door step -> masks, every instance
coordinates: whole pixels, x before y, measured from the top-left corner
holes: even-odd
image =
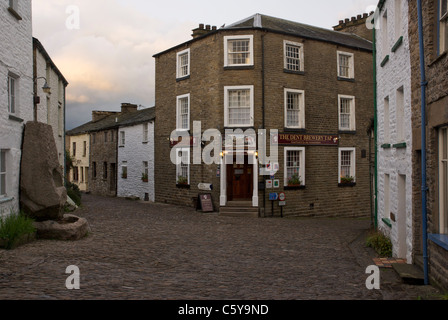
[[[259,211],[257,207],[252,207],[252,202],[250,201],[231,201],[233,202],[228,202],[226,207],[220,207],[219,214],[220,216],[235,217],[243,217],[258,218],[259,216]]]

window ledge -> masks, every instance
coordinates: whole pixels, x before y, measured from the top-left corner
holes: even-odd
[[[176,184],[176,187],[182,189],[190,189],[190,185],[188,184]]]
[[[14,197],[3,197],[5,198],[0,198],[0,204],[9,202],[14,200]]]
[[[294,74],[301,75],[305,75],[305,72],[303,71],[297,71],[285,69],[284,70],[283,69],[284,73]]]
[[[403,42],[403,36],[401,36],[394,45],[391,50],[391,51],[395,53],[402,44]]]
[[[10,114],[9,116],[9,120],[21,123],[25,122],[24,121],[24,120],[20,118]]]
[[[304,185],[300,185],[302,186],[286,186],[285,185],[284,190],[302,190],[306,189],[306,186]]]
[[[347,78],[338,76],[337,79],[339,81],[355,82],[355,79],[353,78]]]
[[[339,130],[339,134],[355,134],[357,133],[356,130]]]
[[[429,240],[430,240],[439,246],[448,251],[448,235],[438,234],[428,234],[428,236]]]
[[[306,133],[306,129],[302,128],[289,128],[285,127],[284,130],[284,132],[291,132],[304,134]]]
[[[22,21],[22,17],[11,7],[9,7],[8,10],[16,19],[20,21],[21,19]]]
[[[338,187],[354,187],[356,186],[356,182],[351,182],[353,183],[338,183]]]
[[[177,78],[176,77],[176,82],[180,82],[184,80],[190,79],[190,75],[188,75],[183,77]]]
[[[382,220],[388,227],[392,228],[392,225],[390,219],[386,218],[382,218]]]
[[[389,55],[386,55],[382,62],[381,63],[381,67],[384,67],[387,63],[389,60]]]
[[[247,70],[254,69],[254,65],[243,65],[239,66],[224,66],[224,70]]]
[[[432,61],[428,64],[428,67],[431,67],[432,65],[437,63],[445,57],[447,56],[448,51],[444,51],[443,53],[440,53],[438,57],[437,57]]]

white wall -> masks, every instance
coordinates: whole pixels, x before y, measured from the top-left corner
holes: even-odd
[[[20,0],[18,4],[17,12],[23,20],[19,20],[8,11],[9,1],[0,1],[0,109],[0,149],[6,150],[7,180],[7,193],[6,197],[0,199],[0,213],[9,213],[11,209],[17,210],[19,206],[19,189],[21,148],[23,128],[25,123],[33,119],[33,62],[31,0]],[[14,74],[17,78],[17,92],[16,113],[12,115],[8,113],[8,74]]]
[[[120,128],[118,136],[118,170],[117,179],[118,197],[128,197],[133,196],[138,197],[143,201],[145,197],[145,193],[149,193],[149,200],[154,202],[155,198],[154,191],[154,123],[150,121],[148,131],[148,142],[143,144],[143,124]],[[148,183],[142,182],[143,164],[144,160],[148,162]],[[127,179],[122,178],[122,165],[125,160],[127,163]],[[125,131],[126,141],[125,146],[121,146],[120,132]]]
[[[387,11],[387,40],[383,41],[383,29],[377,30],[377,77],[378,91],[377,95],[378,107],[378,217],[379,229],[392,239],[394,257],[407,258],[408,263],[412,263],[412,172],[412,137],[411,114],[411,73],[408,28],[408,4],[406,0],[401,0],[399,18],[396,19],[396,1],[388,0],[381,11],[380,21],[383,21],[383,15]],[[404,138],[398,139],[399,118],[397,111],[397,90],[403,86],[404,98],[403,127]],[[385,138],[384,105],[385,97],[389,97],[389,116],[390,120],[389,139]],[[390,189],[389,193],[390,211],[385,213],[385,200],[387,196],[384,191],[385,174],[390,174]],[[397,221],[391,221],[392,228],[383,222],[383,218],[390,218],[391,211],[395,216]],[[392,52],[391,49],[397,41],[400,36],[403,36],[403,42],[396,52]],[[405,176],[405,190],[399,190],[400,175]],[[406,142],[407,148],[394,148],[393,144]],[[381,68],[381,64],[387,54],[390,60]],[[399,198],[400,194],[406,197],[404,205]],[[396,20],[401,22],[401,26],[396,32]],[[384,144],[392,144],[390,149],[380,147]],[[406,232],[405,237],[400,236],[399,232]],[[400,242],[398,238],[405,239],[406,243]],[[399,219],[402,212],[405,218]],[[384,43],[388,44],[384,48]]]
[[[57,74],[51,67],[47,67],[47,62],[39,50],[36,50],[36,68],[37,78],[41,77],[45,77],[49,86],[51,87],[51,93],[47,94],[43,92],[42,88],[45,83],[44,79],[37,80],[37,94],[40,98],[40,102],[37,106],[37,121],[48,124],[52,126],[60,164],[64,166],[64,141],[65,125],[64,121],[65,103],[64,99],[65,91],[64,84]]]

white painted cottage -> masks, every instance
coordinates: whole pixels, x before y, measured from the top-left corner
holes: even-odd
[[[120,126],[118,130],[118,164],[117,187],[117,197],[136,197],[142,200],[150,201],[154,202],[155,198],[154,189],[154,134],[155,108],[148,108],[133,113],[126,119],[120,120]]]
[[[378,229],[391,239],[393,246],[393,256],[399,258],[405,258],[409,264],[413,263],[413,244],[412,167],[412,142],[411,109],[411,68],[408,29],[408,1],[404,0],[380,0],[378,21],[379,27],[376,31],[376,37],[377,55],[376,59],[377,71],[378,160],[378,193],[377,197],[378,205]]]
[[[19,207],[19,192],[20,170],[22,136],[25,123],[33,120],[33,53],[32,30],[32,11],[31,0],[11,0],[0,2],[0,106],[1,110],[0,115],[0,214],[8,214],[13,210],[17,211]]]

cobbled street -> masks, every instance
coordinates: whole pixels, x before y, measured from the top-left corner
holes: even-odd
[[[414,286],[403,284],[393,270],[381,268],[381,290],[368,290],[365,284],[367,277],[366,268],[373,263],[374,252],[364,246],[365,236],[370,224],[369,219],[322,219],[274,218],[253,219],[222,217],[216,214],[207,214],[188,208],[88,195],[83,195],[83,206],[74,213],[89,220],[91,230],[88,237],[76,242],[39,240],[10,251],[0,250],[0,299],[5,300],[112,300],[324,300],[372,300],[431,299],[440,292],[430,286]],[[80,268],[80,290],[67,290],[66,285],[66,268],[72,264]]]

